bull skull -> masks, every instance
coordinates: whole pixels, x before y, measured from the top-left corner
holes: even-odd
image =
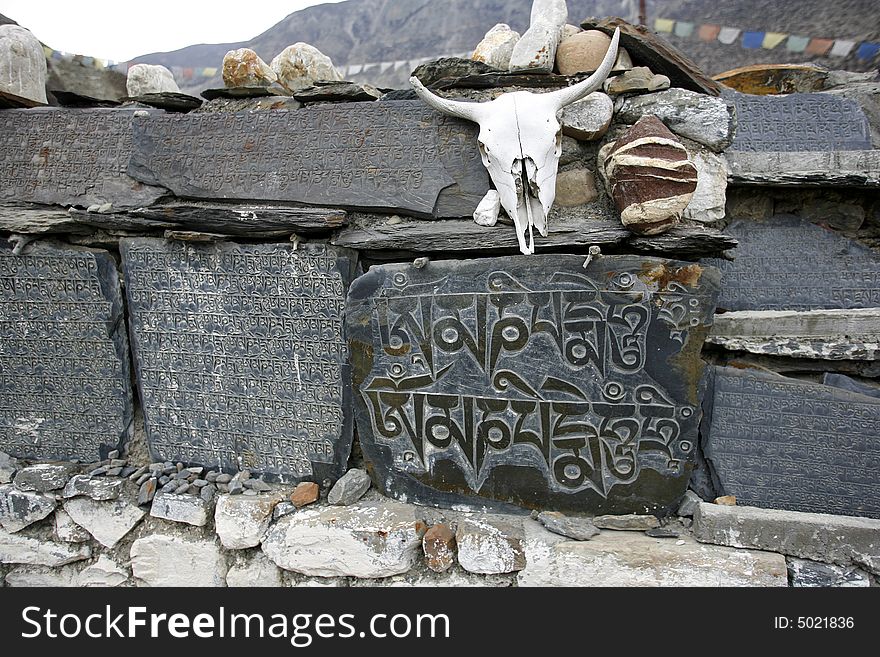
[[[561,149],[561,127],[559,116],[563,108],[581,99],[601,86],[615,63],[620,30],[615,30],[610,46],[600,66],[590,77],[575,85],[549,93],[513,92],[503,94],[495,100],[483,103],[455,101],[440,97],[427,90],[416,77],[411,77],[410,82],[418,96],[428,105],[445,114],[475,122],[481,127],[478,138],[481,156],[500,197],[500,203],[515,225],[521,253],[528,255],[534,253],[534,228],[547,237],[547,217],[555,197],[556,178]]]

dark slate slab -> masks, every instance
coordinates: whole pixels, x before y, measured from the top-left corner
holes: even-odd
[[[817,151],[847,151],[872,149],[868,119],[856,101],[829,94],[795,94],[775,96],[768,95],[760,96],[730,92],[729,96],[736,106],[738,125],[734,140],[729,149],[735,151],[768,152]]]
[[[32,109],[0,111],[0,199],[56,205],[74,205],[85,206],[110,202],[117,208],[137,207],[150,204],[167,192],[163,189],[146,185],[131,178],[126,174],[131,148],[131,122],[135,110],[117,109]]]
[[[779,216],[765,222],[736,220],[724,231],[739,241],[734,261],[712,260],[704,261],[722,270],[722,292],[717,306],[726,310],[796,310],[869,308],[880,306],[880,256],[867,247],[824,228],[792,216]]]
[[[875,398],[880,399],[880,386],[866,384],[843,374],[835,372],[826,372],[823,377],[822,381],[824,385],[834,387]]]
[[[346,325],[351,348],[358,434],[376,486],[387,495],[426,505],[513,510],[517,507],[590,513],[664,513],[672,509],[687,488],[700,415],[701,373],[700,349],[713,314],[718,287],[718,270],[682,262],[632,256],[606,256],[583,269],[584,256],[543,255],[462,261],[431,262],[421,269],[410,265],[377,265],[353,283],[347,305]]]
[[[135,149],[128,172],[145,183],[167,185],[177,196],[211,199],[270,200],[361,209],[394,211],[428,217],[458,217],[471,215],[489,187],[488,175],[478,154],[476,125],[441,115],[420,102],[383,103],[344,103],[284,112],[256,112],[143,117],[135,121]]]
[[[0,450],[16,457],[92,461],[104,458],[111,450],[120,449],[130,434],[133,417],[129,367],[128,341],[123,316],[123,302],[114,259],[107,251],[38,243],[28,246],[21,255],[14,255],[8,242],[0,239],[0,416]]]
[[[288,244],[193,244],[138,237],[121,241],[137,379],[144,413],[147,440],[153,458],[236,471],[241,467],[280,481],[336,479],[344,473],[352,439],[350,375],[342,322],[345,295],[354,272],[355,258],[353,252],[317,243],[295,246]]]
[[[880,518],[880,400],[823,385],[752,370],[716,367],[706,403],[702,433],[702,447],[719,495],[735,495],[738,504],[768,508]]]

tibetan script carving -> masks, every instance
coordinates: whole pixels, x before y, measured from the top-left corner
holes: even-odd
[[[53,109],[0,111],[0,199],[49,204],[86,206],[110,202],[117,208],[137,207],[151,204],[167,190],[145,185],[129,177],[126,173],[132,148],[131,127],[133,111],[116,109],[67,110]]]
[[[718,493],[736,495],[738,503],[760,507],[880,518],[880,432],[880,400],[864,395],[823,385],[761,372],[717,367],[714,371],[706,404],[703,432],[703,447]]]
[[[683,495],[691,469],[700,413],[701,344],[711,322],[718,285],[718,271],[683,262],[630,256],[601,257],[584,270],[582,256],[543,255],[470,261],[432,262],[421,270],[408,265],[375,266],[352,285],[345,319],[351,346],[358,433],[377,486],[391,496],[431,505],[518,506],[586,512],[661,512]]]
[[[113,258],[105,251],[35,244],[16,256],[6,240],[0,240],[0,415],[0,450],[17,456],[39,459],[63,459],[100,460],[129,438],[133,417],[127,340],[120,286]]]
[[[722,291],[718,306],[726,310],[797,310],[870,308],[880,306],[880,256],[856,242],[796,217],[780,216],[765,222],[736,220],[724,231],[739,240],[734,261],[705,260],[722,271]]]
[[[868,119],[855,101],[828,94],[794,94],[778,96],[759,96],[736,93],[732,96],[736,106],[738,127],[730,150],[759,152],[836,151],[868,150],[872,149]]]
[[[205,245],[144,238],[123,240],[122,249],[136,368],[149,447],[154,457],[232,470],[243,468],[283,481],[336,479],[344,472],[352,440],[348,351],[343,335],[342,316],[346,292],[354,272],[355,261],[352,252],[318,243],[299,245]]]
[[[200,198],[293,201],[314,205],[400,211],[422,216],[453,217],[470,216],[490,185],[477,148],[476,129],[472,124],[443,116],[417,102],[337,104],[284,112],[202,113],[145,117],[135,120],[135,147],[129,171],[134,177],[145,182],[167,186],[179,196]]]

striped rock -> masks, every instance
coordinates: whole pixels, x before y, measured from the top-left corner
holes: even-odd
[[[604,145],[599,152],[599,170],[603,175],[608,191],[621,215],[622,224],[634,232],[643,235],[654,235],[664,232],[675,224],[688,205],[697,185],[697,170],[689,159],[685,147],[659,119],[651,115],[645,115],[617,141]]]

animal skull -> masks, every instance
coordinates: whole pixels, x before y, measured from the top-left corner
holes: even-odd
[[[554,200],[558,164],[561,153],[561,126],[558,115],[564,107],[581,99],[601,86],[615,63],[620,32],[616,29],[609,48],[597,71],[578,84],[549,93],[514,92],[503,94],[495,100],[483,103],[455,101],[440,97],[427,90],[415,76],[409,80],[416,93],[425,103],[443,113],[475,122],[481,127],[478,138],[481,156],[500,197],[500,203],[515,225],[521,253],[528,255],[534,253],[534,228],[547,237],[547,216]]]

